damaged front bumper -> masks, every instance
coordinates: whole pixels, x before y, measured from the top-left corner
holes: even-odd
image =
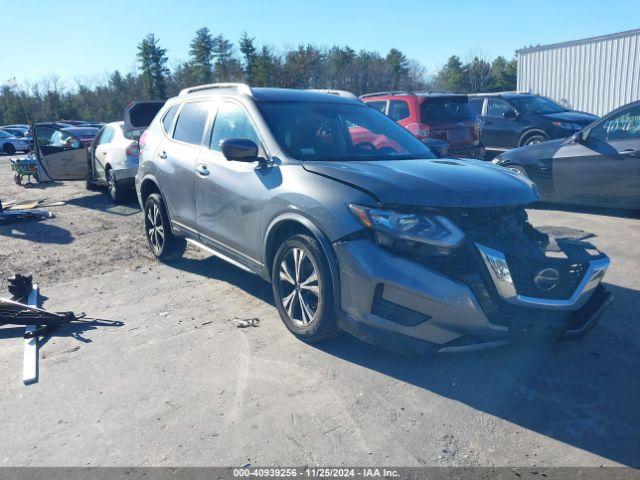
[[[600,283],[609,265],[609,259],[596,250],[577,273],[569,269],[572,293],[565,295],[545,295],[543,291],[555,282],[554,267],[538,268],[531,272],[533,279],[543,286],[539,295],[532,296],[521,278],[522,272],[509,272],[508,255],[498,249],[471,242],[460,253],[460,266],[441,268],[395,254],[365,238],[334,243],[340,267],[341,300],[341,328],[368,342],[397,351],[415,353],[464,351],[497,346],[515,342],[553,342],[581,337],[593,327],[612,300],[612,295]]]

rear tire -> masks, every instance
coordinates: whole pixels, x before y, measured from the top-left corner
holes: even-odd
[[[149,247],[154,256],[162,261],[166,261],[178,258],[182,256],[186,248],[186,241],[184,238],[175,236],[172,232],[169,220],[162,197],[158,193],[153,193],[145,200],[144,217],[145,235],[147,239]]]
[[[16,150],[14,145],[10,143],[6,143],[3,147],[3,152],[8,155],[12,155],[16,153]]]
[[[312,343],[331,338],[336,336],[337,328],[334,310],[333,288],[328,261],[317,239],[305,234],[294,234],[285,240],[275,254],[272,269],[272,285],[275,303],[282,320],[289,331],[302,341]]]
[[[107,184],[108,192],[111,198],[114,203],[122,203],[126,196],[127,193],[123,188],[121,184],[116,179],[111,168],[106,168],[105,175]]]

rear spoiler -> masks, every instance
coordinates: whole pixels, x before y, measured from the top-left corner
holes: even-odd
[[[151,124],[157,113],[161,110],[165,103],[163,100],[151,100],[147,101],[133,101],[124,109],[124,133],[127,138],[138,140],[146,128]]]

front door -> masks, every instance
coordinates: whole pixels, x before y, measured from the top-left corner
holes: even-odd
[[[33,137],[35,146],[35,150],[39,164],[45,175],[41,175],[44,181],[47,177],[53,180],[82,180],[87,179],[89,170],[88,157],[88,150],[78,138],[63,129],[42,125],[35,125]]]
[[[506,118],[504,113],[514,111],[510,104],[500,98],[487,98],[485,114],[481,117],[482,123],[482,140],[487,148],[491,148],[504,149],[518,146],[517,143],[518,132],[517,121],[515,118]]]
[[[261,235],[262,208],[269,189],[277,187],[280,172],[277,167],[269,166],[256,162],[251,163],[227,160],[222,153],[219,142],[227,138],[248,138],[258,145],[262,144],[256,129],[242,105],[229,101],[220,104],[210,137],[209,149],[203,151],[196,166],[196,200],[198,228],[202,242],[220,250],[246,265],[255,268],[260,266],[263,246]],[[260,146],[259,155],[264,156],[264,149]]]
[[[640,105],[607,116],[587,132],[585,139],[581,142],[567,144],[558,151],[553,160],[553,171],[554,187],[557,194],[582,197],[595,197],[605,200],[609,198],[633,205],[640,205]]]
[[[114,126],[106,125],[101,130],[95,138],[93,148],[93,161],[92,165],[94,180],[106,181],[105,174],[105,167],[107,159],[108,150],[115,134]]]

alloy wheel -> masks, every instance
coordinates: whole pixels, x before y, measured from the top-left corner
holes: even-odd
[[[293,247],[284,254],[280,265],[279,278],[279,294],[282,305],[288,316],[298,326],[306,327],[316,319],[321,301],[321,287],[318,275],[318,270],[315,260],[301,248]]]
[[[109,169],[108,168],[106,175],[108,189],[110,196],[114,199],[116,198],[117,188],[115,179],[113,174],[111,170]]]
[[[147,209],[146,217],[145,220],[148,240],[156,255],[159,255],[162,251],[165,240],[165,235],[161,212],[159,207],[156,203],[152,203]]]

